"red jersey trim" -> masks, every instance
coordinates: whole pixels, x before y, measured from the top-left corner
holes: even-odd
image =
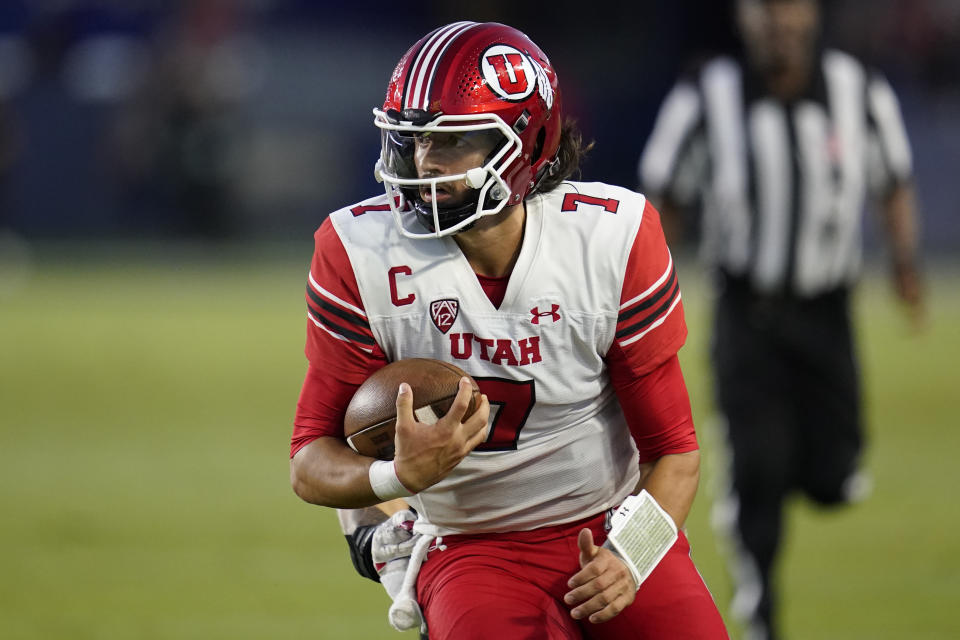
[[[672,258],[668,251],[669,261],[666,269],[657,281],[644,292],[621,305],[617,323],[617,330],[615,336],[620,346],[624,347],[638,340],[651,331],[665,322],[668,316],[674,311],[681,299],[681,295],[675,268]]]
[[[358,308],[340,299],[317,284],[311,273],[309,285],[306,290],[306,297],[309,316],[314,323],[340,339],[357,342],[368,347],[373,347],[376,343],[365,313]]]
[[[343,243],[329,216],[315,233],[315,248],[305,293],[307,325],[307,341],[305,352],[309,361],[315,365],[334,368],[351,380],[368,369],[368,358],[382,359],[382,353],[368,319],[349,258]]]

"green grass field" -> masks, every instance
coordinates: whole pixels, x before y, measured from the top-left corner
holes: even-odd
[[[0,637],[9,639],[202,638],[270,638],[365,639],[399,637],[386,623],[386,598],[379,587],[354,575],[333,513],[298,501],[288,485],[288,437],[305,362],[301,351],[306,317],[302,300],[310,243],[277,250],[206,251],[198,247],[96,247],[97,261],[69,260],[54,247],[38,251],[35,270],[21,287],[0,286]],[[911,337],[881,281],[868,278],[856,301],[872,445],[867,459],[877,485],[871,501],[843,512],[821,513],[800,502],[792,509],[783,568],[784,624],[792,639],[924,639],[960,637],[955,607],[960,601],[960,514],[956,497],[960,426],[954,406],[960,374],[960,277],[943,272],[931,278],[931,323],[925,335]],[[707,301],[692,264],[683,272],[691,339],[682,356],[706,455],[712,452],[709,381],[705,367]],[[709,523],[709,468],[688,526],[696,560],[722,607],[731,591]]]

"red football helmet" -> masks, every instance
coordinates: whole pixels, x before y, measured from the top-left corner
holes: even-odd
[[[374,110],[376,126],[381,129],[382,149],[375,176],[384,182],[390,205],[401,231],[409,237],[438,237],[464,230],[482,216],[495,214],[508,205],[518,204],[533,191],[556,164],[561,128],[561,107],[557,77],[547,57],[528,37],[516,29],[497,23],[456,22],[436,29],[412,46],[398,63],[392,75],[383,108]],[[492,149],[480,165],[452,175],[421,177],[414,164],[414,141],[438,132],[459,139],[471,138]],[[467,203],[446,207],[437,204],[437,183],[464,181],[473,195]],[[407,223],[411,209],[427,232]],[[423,187],[432,192],[429,204],[420,195]]]

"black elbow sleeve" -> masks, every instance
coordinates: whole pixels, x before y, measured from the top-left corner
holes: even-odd
[[[353,534],[345,536],[350,552],[351,559],[356,570],[360,575],[376,582],[380,582],[379,575],[376,571],[372,557],[372,542],[374,533],[378,525],[359,526]]]

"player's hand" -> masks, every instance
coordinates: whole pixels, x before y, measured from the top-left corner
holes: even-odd
[[[592,623],[601,623],[612,619],[633,602],[638,588],[628,568],[611,550],[594,545],[592,530],[584,529],[579,532],[578,540],[580,571],[567,582],[571,590],[564,597],[564,602],[572,608],[571,616],[578,620],[586,618]]]
[[[462,421],[469,406],[473,388],[468,377],[460,380],[457,394],[448,412],[434,424],[418,422],[414,416],[412,390],[406,383],[401,383],[396,403],[397,416],[394,463],[399,480],[410,492],[417,493],[437,483],[445,477],[478,445],[486,439],[489,413],[489,402],[486,395],[482,395],[477,409],[466,421]]]

